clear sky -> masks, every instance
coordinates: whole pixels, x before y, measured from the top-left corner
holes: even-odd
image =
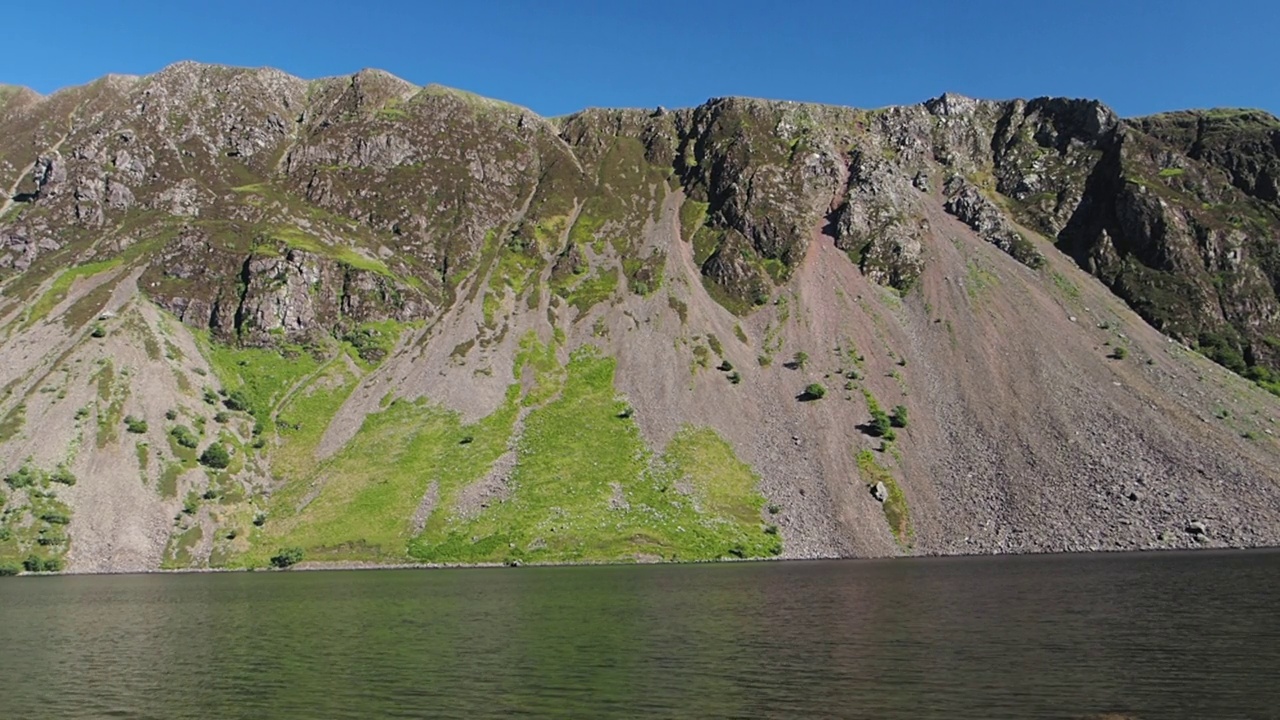
[[[145,74],[182,59],[246,66],[272,66],[309,79],[378,67],[417,84],[439,83],[521,104],[545,115],[560,115],[590,106],[693,106],[713,96],[744,95],[869,107],[918,102],[948,90],[987,99],[1055,95],[1099,98],[1126,116],[1190,107],[1251,106],[1280,114],[1280,3],[1261,0],[1022,0],[905,0],[874,2],[851,0],[488,0],[308,0],[38,0],[6,13],[0,82],[25,85],[46,93],[110,73]]]

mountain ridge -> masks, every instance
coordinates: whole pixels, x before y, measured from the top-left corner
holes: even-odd
[[[0,112],[0,269],[0,447],[9,484],[0,561],[68,562],[72,570],[261,566],[292,547],[312,561],[452,562],[710,559],[1275,544],[1280,535],[1274,432],[1280,325],[1274,191],[1280,135],[1269,116],[1224,110],[1123,120],[1096,100],[981,101],[956,95],[876,110],[727,97],[685,109],[589,109],[555,119],[457,90],[420,88],[378,70],[306,82],[280,72],[180,64],[133,81],[99,81]],[[1205,363],[1191,345],[1254,382]]]

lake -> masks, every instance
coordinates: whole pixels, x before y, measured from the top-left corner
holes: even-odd
[[[1205,552],[696,565],[0,578],[0,718],[478,718],[482,717],[679,718],[1079,718],[1113,712],[1141,718],[1280,718],[1280,551]]]

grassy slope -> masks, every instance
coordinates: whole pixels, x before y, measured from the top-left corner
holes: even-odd
[[[734,456],[732,448],[710,429],[685,428],[660,457],[648,449],[613,386],[615,361],[590,348],[579,349],[566,367],[557,363],[555,349],[525,338],[514,378],[507,400],[493,415],[465,426],[457,414],[422,401],[396,400],[366,419],[360,431],[339,453],[320,463],[314,460],[315,443],[358,379],[346,370],[296,371],[291,379],[312,375],[279,412],[279,444],[271,453],[272,473],[285,484],[270,499],[268,518],[226,562],[232,566],[261,566],[282,547],[301,547],[309,560],[342,560],[456,562],[628,560],[643,556],[682,560],[771,556],[781,551],[779,536],[762,522],[758,477]],[[459,512],[464,491],[483,478],[508,448],[521,410],[527,411],[505,500]],[[254,402],[279,402],[289,381],[270,371],[274,362],[265,357],[240,366],[244,352],[213,348],[221,366],[242,368],[229,387],[252,387]],[[437,499],[421,533],[411,538],[414,512],[432,485]],[[248,367],[259,369],[256,377],[243,377]],[[305,419],[295,431],[292,418]]]

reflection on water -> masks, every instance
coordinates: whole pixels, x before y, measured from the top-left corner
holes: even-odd
[[[35,578],[0,581],[0,718],[460,718],[526,716],[616,717],[1080,718],[1112,711],[1143,718],[1280,718],[1280,622],[1273,607],[1280,596],[1280,552],[1248,552],[667,566]]]

